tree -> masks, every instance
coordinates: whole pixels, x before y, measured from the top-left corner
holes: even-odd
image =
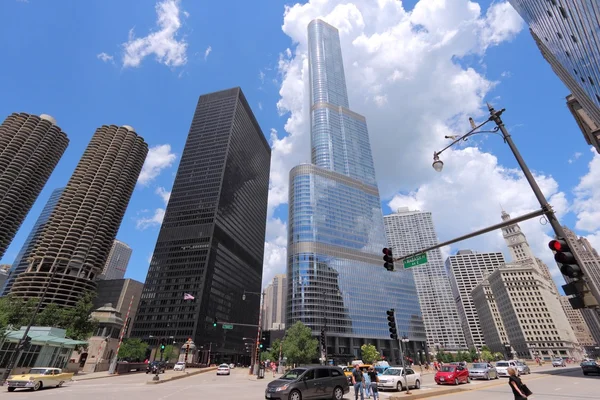
[[[317,339],[312,337],[312,332],[310,328],[304,325],[301,321],[298,321],[287,330],[283,343],[283,351],[288,359],[288,363],[297,364],[305,364],[316,358],[318,354],[318,350],[319,343]]]
[[[467,360],[471,362],[479,358],[479,356],[476,349],[474,348],[472,348],[469,350],[469,354],[470,360]]]
[[[497,352],[493,354],[493,356],[496,361],[498,360],[502,360],[504,357],[503,353],[499,352]]]
[[[272,361],[278,361],[280,356],[280,348],[282,348],[282,343],[283,343],[281,339],[277,338],[271,343],[271,349],[268,353],[268,359]],[[282,358],[283,356],[283,351],[282,353]]]
[[[362,344],[361,349],[362,361],[366,364],[372,364],[381,359],[381,356],[377,349],[374,345],[370,344]]]
[[[125,359],[131,361],[140,361],[144,359],[148,346],[149,345],[138,338],[130,338],[123,341],[119,350],[118,357],[121,360]]]
[[[485,361],[490,362],[494,360],[493,354],[488,350],[483,350],[482,348],[482,350],[480,353],[480,358]]]
[[[175,359],[178,359],[179,354],[179,350],[177,346],[171,345],[167,345],[165,348],[163,355],[163,360],[167,361],[168,362]]]
[[[486,351],[490,352],[491,354],[491,352],[490,348],[486,345],[483,345],[481,348],[481,352]]]
[[[93,334],[97,327],[97,321],[91,319],[90,315],[94,308],[92,300],[94,299],[96,293],[90,292],[86,292],[79,300],[74,307],[65,309],[62,310],[64,321],[63,326],[59,326],[66,330],[66,337],[76,340],[87,340]]]

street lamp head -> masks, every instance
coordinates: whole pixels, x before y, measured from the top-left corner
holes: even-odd
[[[432,165],[432,166],[436,172],[441,172],[443,168],[443,163],[439,158],[439,156],[437,152],[434,152],[434,161]]]

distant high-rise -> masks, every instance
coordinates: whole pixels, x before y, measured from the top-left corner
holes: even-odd
[[[34,203],[68,145],[69,141],[66,135],[56,124],[56,120],[50,116],[45,114],[39,116],[23,113],[12,113],[0,126],[0,258],[2,257]]]
[[[114,279],[122,279],[124,278],[129,261],[132,254],[132,249],[127,244],[115,239],[112,246],[105,264],[100,276],[99,279],[109,280]]]
[[[285,325],[285,306],[287,298],[287,279],[285,274],[279,274],[274,277],[269,285],[265,289],[265,295],[263,307],[263,318],[262,329],[267,330],[276,330],[283,329]]]
[[[97,281],[97,296],[93,299],[94,309],[99,308],[106,304],[111,303],[116,310],[120,313],[127,328],[125,331],[125,337],[129,337],[141,297],[143,287],[143,283],[130,279],[112,279],[110,280],[101,280]]]
[[[49,218],[65,188],[63,187],[54,190],[51,194],[42,211],[25,241],[10,269],[9,276],[5,285],[0,292],[3,296],[9,293],[16,278],[29,267],[29,262],[28,260],[39,236],[40,235],[45,224]]]
[[[600,46],[600,38],[597,33],[596,28],[598,24],[598,8],[596,2],[581,0],[574,0],[567,2],[540,0],[508,0],[529,26],[532,34],[543,55],[555,72],[579,102],[591,118],[596,122],[600,122],[600,54],[597,50]]]
[[[326,334],[326,346],[320,350],[336,363],[344,363],[361,356],[360,346],[372,342],[392,363],[397,360],[397,344],[390,339],[385,311],[394,307],[398,320],[398,332],[410,339],[408,353],[416,361],[426,356],[425,334],[412,273],[408,271],[388,272],[383,267],[381,250],[387,245],[368,131],[365,117],[349,109],[349,105],[338,29],[317,18],[308,24],[308,79],[310,110],[312,164],[297,165],[290,172],[287,265],[288,293],[286,327],[302,320],[311,330],[314,336],[319,336],[322,329]]]
[[[485,345],[494,353],[498,352],[504,354],[506,353],[506,346],[509,342],[508,336],[493,292],[491,288],[490,283],[486,278],[483,281],[475,286],[471,292],[471,296],[476,309],[479,322],[484,339]],[[510,357],[510,354],[506,356]]]
[[[471,293],[475,286],[483,282],[486,276],[505,264],[504,256],[501,252],[487,253],[475,253],[470,250],[461,250],[455,255],[451,256],[446,260],[445,264],[449,274],[452,288],[452,292],[457,306],[467,344],[469,348],[481,348],[485,343],[484,336],[481,325]]]
[[[46,295],[45,304],[54,303],[64,306],[74,306],[84,292],[95,290],[95,281],[101,273],[120,225],[148,151],[147,143],[129,126],[110,126],[98,127],[42,231],[31,254],[29,268],[18,276],[13,285],[10,294],[26,299],[39,298],[40,290],[56,270],[55,276]]]
[[[256,329],[240,326],[232,330],[223,330],[220,323],[258,324],[261,296],[247,292],[260,293],[261,289],[267,209],[271,149],[241,89],[234,88],[200,96],[192,122],[147,276],[132,335],[147,340],[151,335],[156,338],[173,336],[175,342],[182,343],[191,338],[197,346],[212,349],[211,360],[221,361],[249,363],[249,358],[239,358],[244,352],[244,337],[256,337]]]
[[[444,262],[440,250],[436,249],[427,253],[428,263],[415,267],[410,270],[414,276],[415,283],[426,332],[428,346],[432,349],[439,348],[447,350],[463,350],[467,349],[465,337],[461,324],[456,303],[453,297],[449,276],[444,266]],[[406,207],[398,209],[396,213],[384,217],[385,227],[389,244],[393,249],[394,257],[406,255],[437,244],[438,242],[432,218],[430,212],[411,211]],[[401,264],[397,268],[402,268]]]

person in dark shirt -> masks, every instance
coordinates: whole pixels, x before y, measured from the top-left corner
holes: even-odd
[[[374,368],[374,367],[371,366],[368,371],[368,373],[371,383],[371,391],[374,400],[378,400],[379,396],[378,395],[378,390],[377,383],[379,380],[377,373]]]
[[[363,375],[361,370],[360,369],[358,364],[355,364],[354,368],[352,371],[352,382],[354,389],[355,396],[355,400],[358,400],[358,394],[360,393],[361,400],[364,400],[363,387],[362,385],[363,381]]]
[[[514,400],[527,400],[527,396],[523,393],[521,389],[522,385],[522,382],[519,377],[516,376],[516,369],[511,367],[507,371],[509,375],[509,379],[508,383],[511,388],[514,395]]]

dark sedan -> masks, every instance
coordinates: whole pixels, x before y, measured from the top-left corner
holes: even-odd
[[[600,366],[597,362],[593,361],[585,361],[580,364],[582,371],[584,375],[595,374],[600,374]]]

